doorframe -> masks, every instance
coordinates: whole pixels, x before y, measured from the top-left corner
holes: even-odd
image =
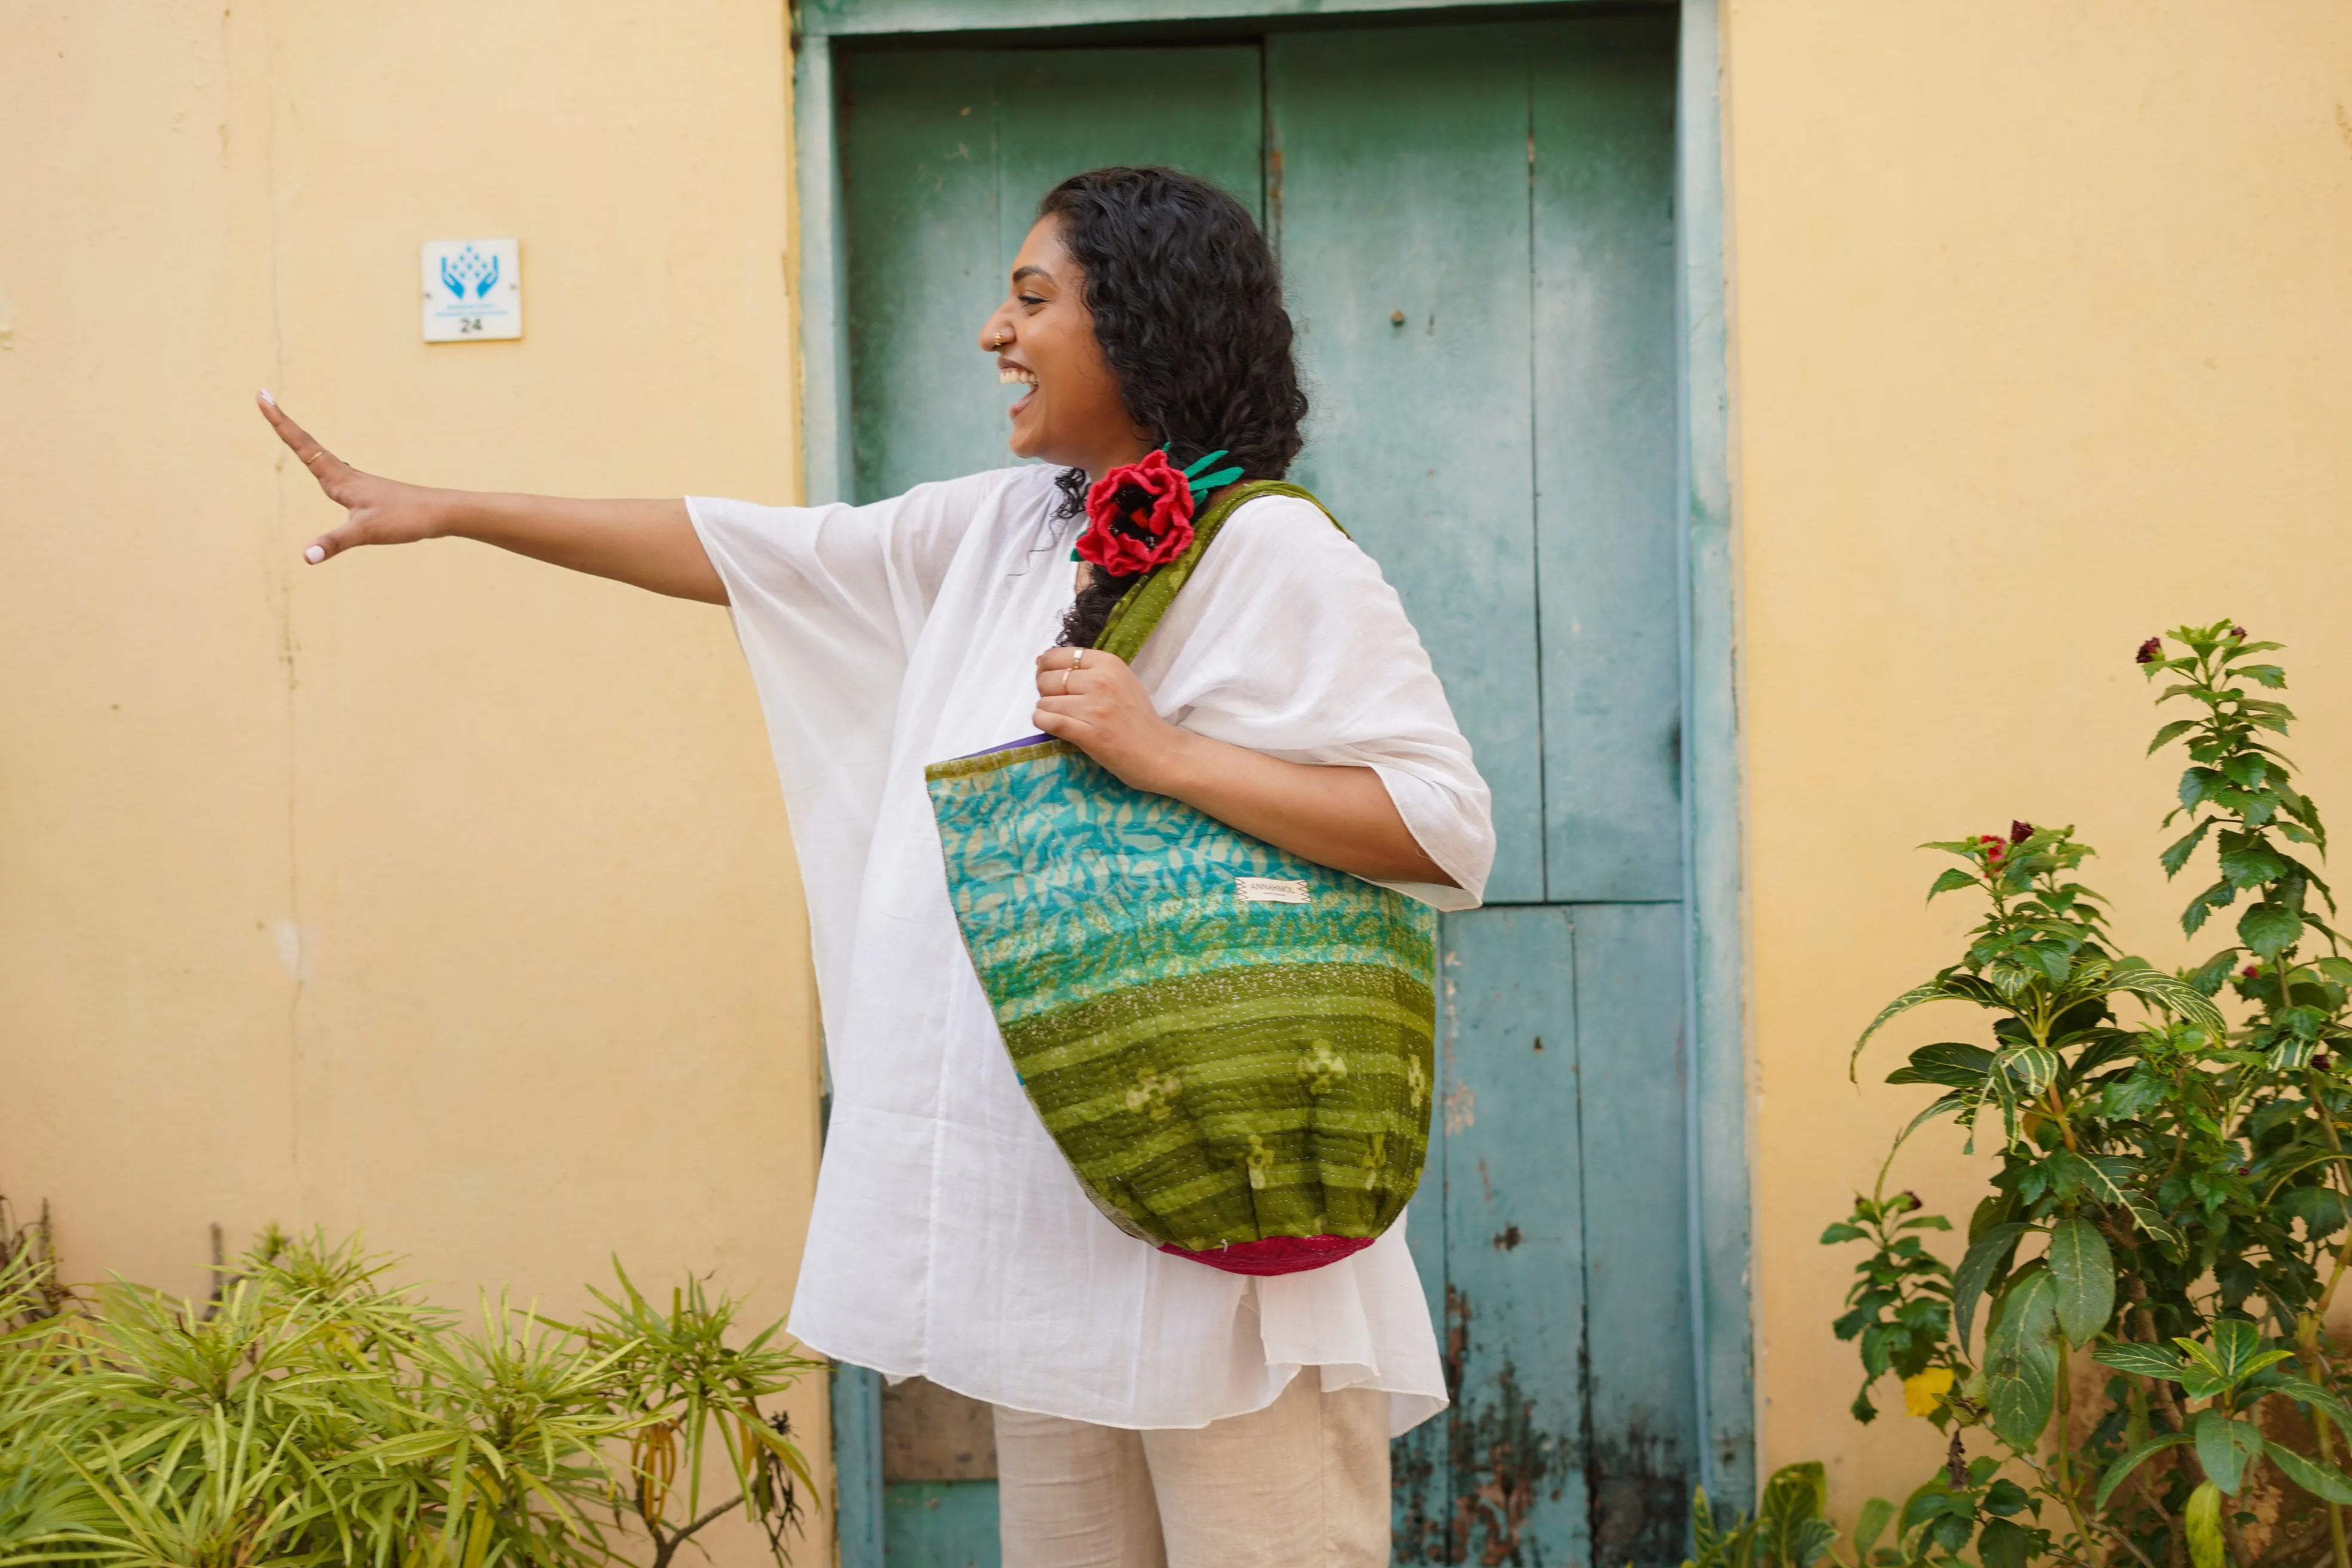
[[[1738,661],[1738,541],[1730,454],[1733,432],[1720,0],[1656,0],[1678,13],[1675,161],[1678,531],[1685,890],[1687,1192],[1700,1482],[1719,1506],[1747,1507],[1753,1499],[1757,1432],[1751,1281],[1750,1138],[1744,920],[1744,831]],[[798,335],[801,367],[800,473],[803,504],[850,499],[851,474],[845,248],[835,80],[836,41],[939,35],[942,45],[971,38],[971,0],[791,0]],[[1471,6],[1441,0],[990,0],[987,32],[994,37],[1083,26],[1449,13],[1486,19],[1558,0],[1491,0]],[[879,1378],[843,1368],[833,1387],[836,1523],[841,1568],[881,1568]]]

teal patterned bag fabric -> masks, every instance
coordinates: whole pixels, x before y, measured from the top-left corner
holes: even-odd
[[[1425,1154],[1433,1080],[1434,912],[1419,900],[1304,859],[1234,830],[1182,802],[1130,788],[1069,743],[1039,737],[927,769],[956,917],[1024,1089],[1091,1198],[1122,1229],[1182,1256],[1233,1271],[1267,1275],[1321,1266],[1367,1246],[1395,1220],[1416,1187]],[[1129,590],[1098,645],[1130,660],[1233,509],[1267,491],[1313,498],[1293,486],[1262,483],[1230,487],[1199,522],[1190,550]]]

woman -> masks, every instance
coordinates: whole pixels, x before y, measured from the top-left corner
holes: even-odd
[[[1446,1395],[1426,1305],[1399,1226],[1354,1257],[1304,1273],[1256,1279],[1164,1255],[1117,1230],[1090,1203],[1022,1092],[952,917],[922,768],[1038,731],[1070,741],[1133,787],[1170,795],[1288,851],[1454,910],[1475,906],[1493,854],[1487,796],[1416,636],[1372,563],[1308,502],[1261,495],[1237,508],[1133,666],[1088,647],[1126,582],[1084,566],[1074,603],[1061,565],[1083,533],[1087,484],[1165,446],[1179,467],[1222,448],[1248,479],[1279,477],[1298,452],[1304,412],[1274,259],[1246,211],[1211,184],[1164,169],[1104,169],[1067,180],[1046,196],[979,344],[1025,393],[1011,406],[1011,451],[1037,464],[930,484],[875,505],[772,508],[723,500],[584,501],[428,489],[361,473],[325,451],[262,395],[263,412],[349,517],[305,552],[315,564],[357,546],[457,535],[667,594],[730,605],[764,705],[805,882],[834,1086],[833,1110],[791,1329],[813,1349],[895,1377],[920,1374],[996,1406],[1004,1561],[1018,1567],[1371,1564],[1388,1561],[1388,1438],[1443,1407]]]

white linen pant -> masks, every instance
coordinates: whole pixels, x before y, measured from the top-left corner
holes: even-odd
[[[1368,1388],[1323,1393],[1317,1369],[1306,1368],[1268,1407],[1192,1429],[1128,1430],[999,1407],[994,1408],[1003,1568],[1384,1568],[1390,1559],[1390,1479],[1387,1394]]]

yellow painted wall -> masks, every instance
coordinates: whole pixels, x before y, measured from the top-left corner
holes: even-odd
[[[1964,910],[1920,903],[1937,862],[1909,846],[2027,819],[2070,822],[2104,852],[2088,879],[2116,898],[2125,941],[2160,963],[2220,944],[2181,942],[2171,921],[2193,888],[2166,886],[2152,859],[2178,764],[2141,758],[2157,720],[2130,656],[2141,638],[2180,621],[2233,616],[2287,649],[2305,784],[2339,821],[2352,811],[2352,11],[2336,0],[1998,0],[1948,6],[1869,0],[1729,0],[1726,14],[1741,528],[1756,1114],[1757,1291],[1764,1464],[1830,1459],[1833,1503],[1846,1516],[1872,1491],[1902,1497],[1935,1459],[1936,1433],[1896,1409],[1865,1436],[1845,1415],[1857,1362],[1829,1332],[1853,1256],[1814,1244],[1873,1173],[1891,1133],[1925,1099],[1875,1079],[1966,1015],[1919,1015],[1874,1052],[1859,1091],[1845,1082],[1845,1049],[1881,1003],[1957,956]],[[1922,1134],[1893,1174],[1962,1220],[1978,1190],[1955,1133]]]
[[[450,542],[302,566],[299,548],[336,516],[251,409],[261,384],[360,466],[430,482],[604,494],[730,493],[787,500],[795,487],[787,41],[782,0],[318,5],[286,0],[14,0],[0,11],[0,1192],[54,1202],[68,1264],[197,1290],[211,1221],[239,1244],[264,1222],[358,1228],[467,1304],[484,1282],[569,1309],[615,1250],[646,1280],[708,1269],[768,1317],[785,1310],[814,1171],[817,1066],[803,911],[758,711],[724,616]],[[525,340],[427,346],[418,340],[418,245],[426,238],[515,235],[523,246]],[[821,1392],[795,1403],[803,1436],[822,1447]]]

